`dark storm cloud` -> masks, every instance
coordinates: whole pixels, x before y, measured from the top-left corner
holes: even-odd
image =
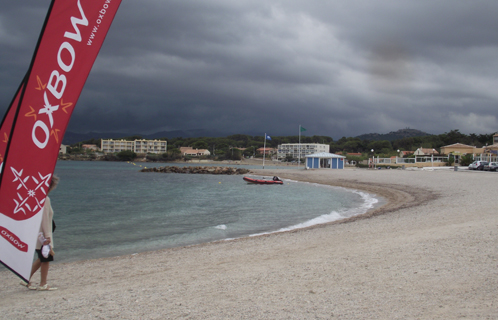
[[[31,1],[34,5],[19,5],[19,3],[8,1],[0,1],[0,101],[2,105],[1,111],[6,109],[22,79],[27,70],[38,37],[42,26],[49,1]]]
[[[300,0],[258,1],[193,0],[189,1],[142,0],[138,1],[123,1],[74,112],[68,130],[80,132],[97,131],[118,131],[130,133],[148,133],[167,130],[209,129],[230,133],[268,132],[277,135],[296,135],[299,124],[305,126],[308,135],[352,136],[370,132],[382,133],[406,127],[437,133],[458,129],[464,132],[488,133],[496,130],[498,32],[498,5],[493,2],[443,1],[306,1]],[[0,0],[0,103],[6,107],[28,66],[49,1],[36,0],[17,2]]]

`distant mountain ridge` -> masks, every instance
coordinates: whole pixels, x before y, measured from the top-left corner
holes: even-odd
[[[385,140],[392,141],[404,138],[416,137],[425,136],[431,135],[431,134],[415,129],[406,128],[384,134],[375,133],[363,134],[356,137],[362,140],[372,140],[376,141]]]
[[[92,139],[119,139],[136,135],[143,137],[145,139],[176,138],[180,137],[187,138],[210,137],[214,138],[225,137],[235,134],[233,133],[201,129],[195,129],[193,130],[186,130],[164,131],[149,134],[114,132],[99,132],[77,133],[67,131],[64,136],[62,144],[68,145]],[[426,136],[431,134],[423,132],[419,130],[406,128],[384,134],[375,133],[363,134],[356,137],[362,140],[384,140],[393,141],[399,139],[410,137]],[[241,133],[254,136],[258,133]]]

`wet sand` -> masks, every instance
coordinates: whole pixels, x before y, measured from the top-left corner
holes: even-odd
[[[409,170],[252,170],[257,174],[358,189],[382,196],[388,202],[363,216],[295,231],[117,257],[51,265],[49,283],[60,288],[52,292],[30,291],[18,284],[18,278],[8,271],[0,272],[0,319],[38,319],[44,317],[55,319],[361,319],[498,319],[498,217],[494,202],[498,180],[498,173],[443,170],[431,171]]]

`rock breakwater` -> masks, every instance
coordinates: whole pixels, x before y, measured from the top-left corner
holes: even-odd
[[[231,175],[236,175],[247,174],[250,170],[242,168],[224,167],[217,167],[203,166],[205,167],[197,166],[193,167],[189,166],[184,167],[170,166],[165,166],[163,167],[144,168],[139,171],[144,172],[152,172],[171,173],[194,174],[208,174]]]

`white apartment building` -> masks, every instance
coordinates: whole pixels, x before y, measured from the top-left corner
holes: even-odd
[[[167,152],[167,141],[157,140],[146,140],[144,139],[131,141],[123,140],[124,139],[118,140],[108,139],[106,140],[102,139],[101,144],[101,149],[103,153],[114,153],[129,150],[139,154],[154,153],[159,154]]]
[[[127,150],[134,151],[134,141],[129,141],[121,139],[122,140],[116,140],[110,139],[106,140],[102,139],[101,142],[101,149],[103,153],[111,153],[125,151]]]
[[[135,140],[135,153],[152,153],[161,154],[166,152],[167,150],[167,141],[157,140],[148,140],[142,139],[144,140]]]
[[[278,145],[277,157],[279,160],[285,158],[289,155],[296,159],[300,157],[303,158],[307,155],[318,153],[329,153],[330,145],[326,144],[306,144],[293,143],[289,144],[284,144]]]

